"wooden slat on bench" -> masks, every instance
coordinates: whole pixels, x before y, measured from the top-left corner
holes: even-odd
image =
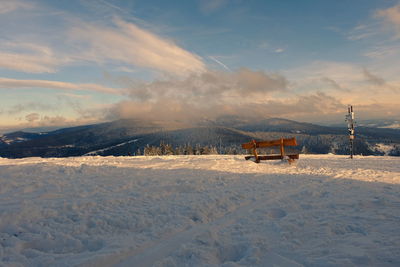
[[[264,141],[256,142],[256,148],[264,147],[279,146],[281,145],[281,140],[279,139],[275,140],[269,141]],[[290,138],[286,139],[283,139],[283,145],[286,146],[297,146],[296,138]],[[246,143],[242,144],[242,148],[245,149],[250,149],[254,147],[254,143],[252,142],[248,142],[250,143]]]
[[[282,159],[282,156],[280,155],[267,155],[265,156],[258,156],[259,160],[273,160]],[[291,154],[287,155],[284,155],[291,159],[299,159],[299,154]],[[252,158],[254,158],[254,156],[246,156],[245,159],[248,160]]]

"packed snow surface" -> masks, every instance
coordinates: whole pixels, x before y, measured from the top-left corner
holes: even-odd
[[[101,157],[0,159],[0,266],[295,266],[400,266],[400,157],[357,157],[351,160],[344,156],[326,155],[302,155],[296,166],[278,161],[263,162],[259,164],[244,160],[242,156],[212,156],[116,157]]]

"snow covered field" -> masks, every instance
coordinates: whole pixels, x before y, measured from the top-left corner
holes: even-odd
[[[350,160],[343,156],[325,155],[302,155],[297,165],[292,166],[276,161],[257,164],[244,160],[242,156],[216,156],[116,157],[105,157],[0,159],[0,266],[221,266],[400,266],[400,158],[388,157],[360,157]]]

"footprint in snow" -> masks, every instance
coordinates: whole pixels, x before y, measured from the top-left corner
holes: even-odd
[[[284,217],[288,214],[282,209],[278,208],[274,208],[270,209],[267,213],[268,216],[273,219],[279,219]]]

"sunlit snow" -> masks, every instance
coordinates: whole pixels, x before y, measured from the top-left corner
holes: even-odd
[[[400,266],[400,157],[356,157],[353,161],[344,156],[326,155],[301,155],[297,165],[290,165],[279,161],[256,163],[244,160],[242,156],[212,156],[118,157],[99,157],[0,159],[0,265],[13,266],[198,266]]]

